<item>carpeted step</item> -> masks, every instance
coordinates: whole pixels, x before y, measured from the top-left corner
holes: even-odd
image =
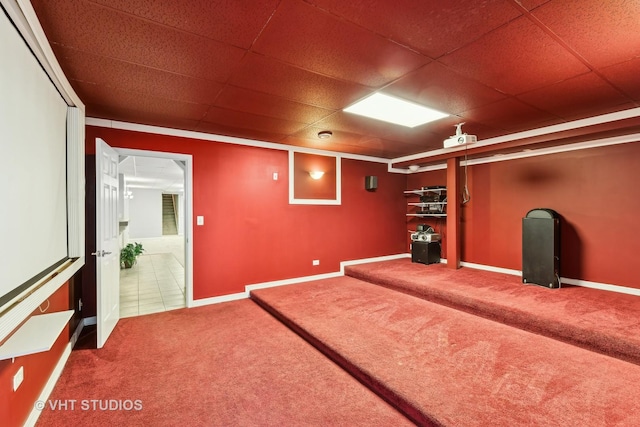
[[[39,419],[39,426],[289,426],[398,426],[407,427],[412,424],[400,413],[251,301],[247,299],[202,307],[177,310],[120,320],[103,349],[73,350],[48,402],[67,402],[65,409],[56,409],[47,404]],[[140,407],[108,407],[104,404],[133,401]]]
[[[548,289],[533,285],[522,285],[520,277],[468,268],[449,269],[443,264],[426,265],[412,262],[408,259],[396,260],[345,267],[345,274],[355,278],[415,296],[565,342],[640,365],[640,298],[636,296],[576,286],[566,286],[560,289]]]
[[[630,426],[640,425],[640,400],[636,399],[640,382],[640,366],[516,328],[349,277],[330,279],[252,291],[251,298],[420,425],[467,426]]]

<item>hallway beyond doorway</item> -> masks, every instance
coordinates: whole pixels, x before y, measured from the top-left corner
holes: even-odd
[[[175,235],[155,238],[132,239],[143,245],[144,251],[133,268],[120,270],[120,318],[130,317],[166,311],[186,307],[185,292],[184,250],[184,236]]]

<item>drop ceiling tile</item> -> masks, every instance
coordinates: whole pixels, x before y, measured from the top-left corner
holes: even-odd
[[[306,126],[306,124],[297,122],[269,117],[238,111],[215,107],[211,107],[205,116],[203,120],[207,122],[238,128],[254,129],[263,132],[287,135],[298,131]]]
[[[462,46],[519,16],[520,12],[505,0],[490,0],[479,2],[470,2],[466,0],[403,0],[387,1],[383,0],[365,1],[321,0],[307,0],[311,3],[333,14],[337,15],[399,43],[416,49],[432,58],[437,58]]]
[[[399,156],[407,150],[416,150],[416,148],[404,143],[399,143],[374,137],[347,132],[336,132],[330,140],[321,140],[316,137],[317,132],[322,129],[310,127],[301,131],[282,140],[282,143],[290,145],[318,149],[341,152],[345,152],[377,157],[390,158]]]
[[[428,58],[365,29],[329,14],[299,0],[284,0],[271,20],[252,48],[253,51],[272,57],[310,71],[372,87],[381,86],[429,62]]]
[[[551,0],[518,0],[518,3],[528,10],[530,11],[550,1]]]
[[[600,71],[603,76],[627,95],[636,102],[640,102],[640,57],[639,57],[632,60],[601,69]]]
[[[489,87],[461,75],[437,62],[432,62],[419,70],[405,76],[385,88],[384,92],[451,114],[455,114],[497,101],[507,96]]]
[[[412,129],[402,126],[395,125],[342,111],[338,111],[333,114],[322,119],[313,125],[320,130],[341,131],[348,131],[356,134],[369,135],[378,135],[387,132],[389,128],[399,128],[399,132],[410,132]]]
[[[630,100],[596,74],[592,72],[577,77],[520,95],[518,98],[526,103],[557,116],[567,119],[577,119],[600,114],[603,110],[622,105],[627,105]]]
[[[249,139],[254,141],[275,142],[280,142],[286,135],[244,128],[239,128],[222,124],[203,121],[197,125],[196,131],[206,133],[217,135],[221,135],[239,138]]]
[[[71,80],[70,83],[87,107],[88,114],[92,114],[92,105],[100,105],[104,108],[109,107],[114,111],[134,111],[158,116],[173,117],[180,119],[197,120],[201,119],[207,111],[207,106],[200,104],[188,103],[160,98],[116,88],[82,82],[75,80]]]
[[[216,100],[216,106],[232,110],[242,111],[259,115],[289,120],[298,122],[311,124],[333,113],[333,110],[329,110],[293,101],[273,95],[228,85],[222,91]]]
[[[171,0],[150,1],[146,0],[91,0],[97,3],[143,18],[240,47],[244,49],[249,49],[251,45],[278,6],[279,0],[244,1],[232,0],[190,0],[186,2]]]
[[[562,120],[548,113],[538,110],[515,99],[509,98],[507,99],[472,110],[463,113],[463,117],[486,126],[497,129],[502,129],[510,131],[519,131],[532,129],[538,127],[557,123]],[[462,129],[468,133],[472,134],[472,129]],[[485,139],[484,135],[476,135],[480,138]]]
[[[629,60],[640,55],[640,2],[635,0],[631,1],[619,0],[587,0],[573,1],[569,7],[565,1],[553,0],[532,12],[534,16],[561,38],[566,44],[575,50],[591,64],[598,68]]]
[[[61,45],[103,56],[189,76],[225,82],[246,52],[242,49],[178,30],[92,3],[85,1],[60,0],[55,2],[34,0],[34,6],[48,38],[51,42]]]
[[[330,110],[341,109],[362,98],[371,92],[370,88],[357,84],[335,79],[307,71],[258,54],[249,54],[245,59],[240,67],[229,82],[236,86],[274,95],[294,101]]]
[[[224,84],[208,80],[198,79],[101,56],[94,55],[86,52],[55,45],[55,53],[64,70],[66,76],[71,79],[112,87],[127,91],[132,91],[158,97],[193,103],[212,104]]]
[[[525,92],[576,76],[589,71],[585,65],[565,50],[552,38],[527,18],[520,18],[488,34],[461,49],[443,57],[439,60],[449,67],[466,76],[505,93],[514,95]]]
[[[177,117],[162,115],[140,111],[136,111],[117,106],[96,104],[87,105],[87,117],[101,118],[104,119],[155,126],[193,131],[197,130],[198,120],[185,119]]]

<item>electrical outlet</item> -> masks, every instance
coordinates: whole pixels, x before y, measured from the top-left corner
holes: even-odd
[[[21,366],[16,373],[13,378],[13,391],[15,392],[19,387],[23,381],[24,379],[24,370],[22,366]]]
[[[313,260],[312,263],[313,266],[318,266],[320,263],[320,261],[318,260]]]
[[[273,172],[273,180],[276,181],[278,180],[278,174],[277,172]]]

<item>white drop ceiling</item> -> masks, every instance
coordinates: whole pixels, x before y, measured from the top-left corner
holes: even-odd
[[[119,168],[119,172],[125,176],[125,182],[126,190],[133,192],[135,197],[135,189],[157,189],[167,193],[182,193],[184,190],[184,171],[175,160],[149,157],[130,156],[121,158]]]

